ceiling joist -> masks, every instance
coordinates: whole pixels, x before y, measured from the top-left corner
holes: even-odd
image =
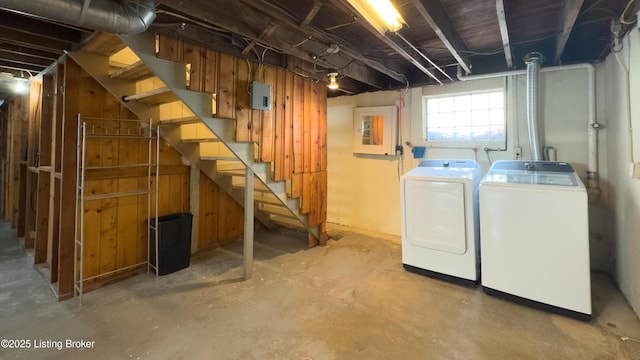
[[[496,0],[496,9],[502,42],[506,63],[508,68],[513,68],[513,55],[512,55],[510,42],[506,17],[504,6],[504,0]]]
[[[197,19],[206,20],[213,25],[226,29],[250,40],[254,40],[258,43],[262,43],[283,53],[297,57],[313,64],[318,64],[322,66],[332,66],[324,62],[313,54],[291,44],[299,42],[299,33],[294,31],[281,31],[279,26],[272,36],[261,40],[255,30],[248,25],[264,24],[266,17],[261,13],[256,11],[242,2],[229,2],[221,0],[214,0],[202,5],[186,1],[181,8],[182,12]],[[372,71],[363,65],[353,62],[339,71],[344,75],[379,89],[388,88],[388,83],[378,74]],[[158,0],[159,3],[171,4],[172,0]],[[243,21],[239,21],[233,14],[242,14]]]
[[[558,27],[559,29],[559,33],[557,37],[554,64],[559,63],[563,52],[576,20],[584,1],[585,0],[564,0],[563,9]]]
[[[412,0],[413,4],[423,18],[434,31],[449,51],[454,57],[458,63],[467,73],[471,73],[471,65],[467,56],[462,53],[468,50],[462,39],[456,30],[454,25],[444,8],[439,0]]]
[[[247,0],[241,0],[256,10],[266,14],[281,23],[291,28],[327,45],[332,43],[336,43],[336,39],[330,37],[325,33],[310,26],[297,24],[285,15],[271,8],[263,6],[258,2]],[[388,66],[367,58],[356,51],[349,48],[348,44],[338,43],[341,52],[355,60],[360,62],[369,67],[401,83],[405,83],[404,77],[396,71]],[[313,8],[305,19],[306,20],[313,11]]]

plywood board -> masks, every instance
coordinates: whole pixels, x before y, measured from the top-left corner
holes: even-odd
[[[285,72],[284,107],[284,125],[283,123],[284,137],[283,144],[284,142],[283,154],[283,179],[287,180],[291,179],[293,154],[293,116],[294,102],[293,98],[294,88],[294,74],[290,72]]]
[[[36,234],[34,254],[34,263],[37,264],[47,262],[47,258],[51,256],[50,250],[48,253],[48,233],[50,182],[50,173],[45,172],[41,172],[38,174],[36,210],[36,219],[35,226]]]
[[[251,140],[251,130],[250,126],[251,114],[252,111],[249,102],[249,84],[251,77],[250,70],[251,64],[246,60],[238,59],[236,66],[235,91],[236,101],[235,99],[236,107],[235,111],[236,123],[236,141],[241,142],[247,142]]]
[[[218,68],[220,53],[214,50],[206,49],[205,52],[204,80],[204,86],[203,91],[209,93],[216,94],[218,91],[218,77],[219,72]]]
[[[189,73],[190,79],[188,89],[192,91],[197,91],[202,92],[204,89],[204,75],[205,69],[204,64],[204,56],[202,47],[184,42],[183,49],[183,61],[188,64],[190,64],[189,69]]]
[[[216,113],[218,117],[222,118],[235,119],[235,109],[236,105],[235,101],[236,95],[235,87],[236,67],[236,58],[230,55],[224,54],[220,54],[219,73],[219,84],[218,82],[219,90],[217,97],[217,104],[218,108]]]
[[[274,117],[275,101],[274,88],[276,85],[276,71],[272,68],[268,67],[264,69],[264,81],[271,86],[272,110],[264,110],[261,127],[262,132],[260,144],[260,157],[261,161],[266,162],[274,161]]]
[[[183,42],[180,40],[168,37],[163,35],[159,35],[158,40],[158,51],[156,55],[159,58],[171,61],[178,62],[183,62]]]
[[[285,138],[284,134],[285,130],[285,79],[285,71],[277,69],[276,72],[276,80],[274,90],[275,90],[273,114],[274,114],[274,157],[273,155],[274,169],[273,180],[280,181],[284,179],[284,142]]]
[[[312,156],[311,143],[311,128],[313,124],[313,103],[315,99],[312,94],[312,84],[308,81],[304,81],[304,106],[305,108],[303,122],[303,172],[308,173],[312,171],[311,168],[312,161],[311,154]]]

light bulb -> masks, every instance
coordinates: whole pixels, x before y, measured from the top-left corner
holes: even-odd
[[[328,75],[330,79],[329,82],[330,83],[326,86],[330,89],[335,90],[339,88],[339,85],[336,80],[337,73],[329,73]]]

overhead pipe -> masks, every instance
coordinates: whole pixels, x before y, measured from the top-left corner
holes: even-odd
[[[26,13],[47,19],[100,31],[123,35],[140,33],[145,31],[155,19],[155,4],[153,0],[126,0],[122,1],[104,0],[0,0],[0,8]]]
[[[527,102],[527,119],[531,153],[532,160],[537,161],[542,160],[542,154],[538,128],[538,105],[537,101],[538,93],[538,77],[540,66],[543,60],[541,53],[532,52],[525,57],[525,62],[527,66],[526,74],[527,76],[527,86],[526,90]]]

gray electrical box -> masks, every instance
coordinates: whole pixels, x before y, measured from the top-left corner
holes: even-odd
[[[251,105],[253,109],[262,110],[271,110],[271,100],[270,85],[255,81],[250,84],[251,98]]]

